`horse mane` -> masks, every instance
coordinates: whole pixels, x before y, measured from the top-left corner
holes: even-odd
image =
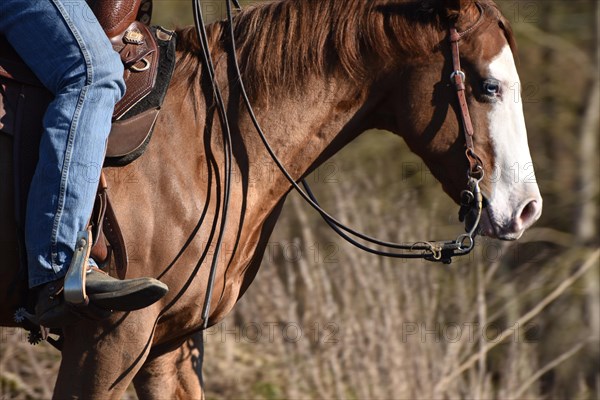
[[[234,29],[239,61],[245,84],[252,97],[268,94],[276,88],[283,88],[287,92],[301,92],[308,75],[327,76],[338,74],[359,86],[373,79],[375,72],[386,71],[400,59],[417,56],[426,57],[438,48],[441,40],[440,33],[444,29],[444,15],[436,9],[440,2],[429,0],[353,0],[335,1],[313,0],[281,0],[263,2],[246,8],[234,17]],[[184,53],[181,64],[190,64],[187,72],[192,72],[199,61],[199,43],[193,26],[177,30],[178,39],[178,49]],[[230,46],[228,21],[217,21],[207,27],[211,51],[228,51]],[[492,10],[513,49],[515,43],[509,25],[492,0],[480,0],[479,3]]]

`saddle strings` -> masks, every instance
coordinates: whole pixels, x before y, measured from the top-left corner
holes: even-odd
[[[452,256],[466,255],[474,248],[474,237],[476,233],[476,226],[472,227],[467,234],[460,234],[455,241],[434,242],[424,241],[411,244],[389,242],[380,240],[357,231],[347,226],[332,216],[320,206],[305,180],[300,180],[307,191],[302,190],[277,157],[269,143],[256,117],[248,97],[237,58],[237,51],[231,5],[230,0],[225,0],[230,34],[232,57],[239,86],[247,110],[258,134],[271,157],[285,177],[306,202],[317,211],[335,232],[351,244],[362,250],[378,255],[395,258],[422,258],[431,261],[441,261],[448,262]],[[393,249],[414,252],[419,251],[418,255],[386,251],[370,248],[350,237],[347,233],[373,244]],[[481,215],[481,207],[475,207],[477,222]],[[469,246],[463,246],[466,240]],[[239,5],[235,4],[238,9]]]

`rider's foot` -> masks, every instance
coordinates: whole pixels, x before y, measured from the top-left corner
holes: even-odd
[[[154,303],[163,297],[168,291],[168,287],[163,283],[153,278],[146,277],[140,278],[121,280],[112,277],[96,268],[90,268],[87,273],[86,282],[86,291],[91,303],[102,309],[120,311],[131,311],[144,308]]]
[[[82,314],[94,319],[102,319],[110,316],[111,311],[132,311],[147,307],[160,299],[169,291],[164,283],[152,278],[141,278],[121,280],[111,277],[93,266],[88,271],[86,277],[86,290],[89,300],[89,306],[82,308],[73,308],[65,304],[62,294],[63,290],[63,280],[51,282],[42,286],[38,292],[38,298],[35,311],[40,325],[51,327],[58,327],[76,322]]]

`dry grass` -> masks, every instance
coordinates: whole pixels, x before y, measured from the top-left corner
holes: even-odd
[[[472,258],[458,260],[450,267],[415,261],[392,260],[369,255],[340,242],[294,194],[271,241],[256,281],[229,318],[206,333],[205,373],[208,399],[342,398],[371,399],[528,399],[567,398],[590,399],[598,397],[598,331],[586,313],[598,296],[597,261],[589,261],[591,252],[582,246],[562,247],[553,242],[570,236],[546,229],[533,229],[520,244],[480,240]],[[396,147],[394,153],[408,151],[393,138],[372,134],[335,159],[336,174],[317,175],[317,191],[331,193],[323,202],[344,220],[358,228],[392,240],[408,240],[443,235],[450,237],[461,228],[455,224],[431,225],[431,221],[443,220],[455,208],[448,200],[433,201],[432,207],[423,207],[422,200],[440,192],[436,184],[417,185],[423,193],[407,190],[393,203],[383,192],[389,192],[390,178],[354,170],[349,160],[355,160],[355,151],[376,155],[382,147]],[[47,345],[28,346],[21,330],[4,329],[0,357],[0,396],[12,399],[49,399],[58,366],[58,353]]]
[[[521,245],[481,241],[471,260],[460,260],[450,267],[378,258],[341,243],[325,230],[314,213],[292,195],[287,213],[274,236],[271,249],[255,282],[229,319],[206,335],[206,358],[205,371],[209,398],[291,398],[429,399],[462,398],[494,399],[593,398],[597,395],[597,371],[583,369],[570,375],[574,379],[570,385],[550,376],[564,363],[574,359],[585,363],[597,359],[598,332],[588,325],[580,310],[590,299],[578,295],[582,287],[597,275],[597,257],[590,259],[591,251],[581,247],[555,249],[556,244],[535,242],[536,229],[526,239],[534,241],[536,256],[528,253],[529,243]],[[334,191],[335,200],[328,203],[343,220],[379,236],[397,240],[431,237],[427,222],[446,215],[446,204],[433,211],[422,208],[417,196],[404,196],[397,204],[384,206],[380,196],[360,197],[361,185],[382,184],[377,177],[362,177],[368,181],[342,180],[336,185],[320,185]],[[432,229],[440,232],[458,230],[457,225]],[[573,280],[567,277],[587,261]],[[543,320],[557,318],[550,328]],[[360,211],[355,207],[353,197],[361,204]],[[556,303],[566,308],[557,313]],[[553,348],[557,340],[563,341],[560,347]],[[269,327],[274,327],[274,334],[269,337]],[[374,223],[386,220],[386,224],[378,226]],[[304,331],[298,338],[298,326]],[[235,374],[228,373],[234,364]],[[562,340],[565,332],[571,337]]]

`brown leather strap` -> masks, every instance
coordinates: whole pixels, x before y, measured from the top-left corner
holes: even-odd
[[[464,80],[465,75],[461,68],[460,59],[459,44],[460,36],[455,27],[450,27],[450,33],[452,50],[453,68],[452,78],[457,92],[463,125],[465,131],[467,142],[467,147],[473,147],[472,139],[474,132],[466,98],[465,90],[466,88]]]
[[[116,215],[112,207],[108,194],[108,187],[104,172],[101,173],[97,197],[91,223],[93,230],[94,243],[91,252],[91,257],[102,267],[111,262],[111,256],[114,256],[114,260],[117,276],[123,280],[126,274],[128,259],[126,246],[118,222]]]
[[[117,275],[120,279],[124,279],[126,274],[128,262],[128,253],[120,227],[109,197],[107,197],[107,201],[106,216],[104,222],[104,233],[111,246],[110,248],[114,256]]]
[[[478,27],[482,23],[485,13],[485,9],[479,3],[475,3],[480,11],[480,16],[474,25],[464,31],[459,33],[456,28],[454,22],[452,22],[449,29],[451,49],[452,53],[453,71],[451,75],[451,79],[455,85],[460,111],[460,117],[464,131],[466,152],[465,153],[469,163],[469,176],[476,178],[480,178],[483,173],[483,163],[475,151],[474,144],[474,130],[468,106],[466,95],[465,74],[461,69],[459,43],[461,38]]]
[[[474,130],[469,110],[465,92],[466,87],[464,81],[465,75],[461,68],[458,40],[452,40],[452,38],[457,36],[455,27],[451,27],[451,42],[453,57],[453,62],[454,70],[451,76],[455,86],[460,110],[460,116],[464,132],[466,152],[465,153],[469,163],[469,174],[473,177],[480,177],[483,171],[483,164],[481,160],[477,155],[475,151],[473,138],[474,134]]]
[[[90,257],[99,264],[102,268],[109,263],[111,255],[103,233],[103,222],[105,218],[107,199],[107,184],[104,176],[104,172],[101,173],[99,188],[98,188],[93,210],[89,225],[92,229],[93,246],[91,250]]]

